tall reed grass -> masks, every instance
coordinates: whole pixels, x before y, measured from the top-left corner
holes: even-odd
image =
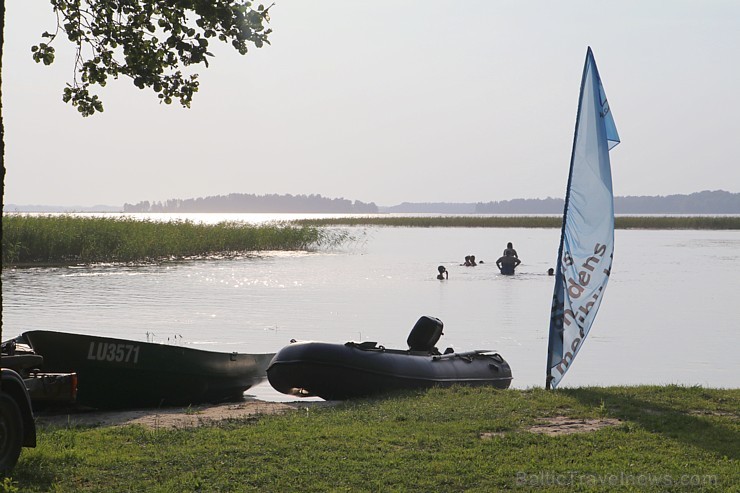
[[[385,217],[355,217],[312,219],[254,225],[235,222],[225,222],[209,225],[187,221],[165,222],[144,221],[123,217],[80,217],[72,215],[31,215],[7,214],[2,219],[2,265],[91,263],[96,262],[136,262],[204,256],[234,252],[247,252],[273,250],[306,250],[328,246],[338,246],[352,239],[350,232],[329,228],[335,226],[455,227],[518,228],[561,228],[560,216],[510,216],[488,217],[473,216]],[[616,218],[615,227],[621,229],[695,229],[740,230],[740,216],[704,216],[700,217],[680,216],[625,216]]]
[[[471,228],[475,227],[494,228],[560,228],[562,223],[562,216],[502,216],[492,217],[468,216],[380,217],[367,217],[328,218],[296,220],[296,224],[316,226],[385,226],[408,227],[458,227]],[[615,227],[619,229],[694,229],[725,230],[740,229],[740,217],[736,216],[621,216],[615,218]]]
[[[314,226],[276,223],[257,225],[232,222],[224,222],[214,225],[199,224],[189,221],[167,222],[142,221],[129,218],[83,218],[70,215],[52,216],[6,215],[2,221],[2,265],[86,263],[101,262],[131,262],[202,256],[232,252],[245,252],[275,250],[303,250],[340,244],[347,239],[348,234]]]

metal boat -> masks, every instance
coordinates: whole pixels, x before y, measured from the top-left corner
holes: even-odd
[[[35,330],[23,333],[21,337],[27,341],[34,353],[43,356],[42,371],[52,373],[73,372],[77,374],[77,401],[79,405],[100,408],[126,408],[171,405],[184,405],[207,402],[220,402],[242,398],[245,390],[265,379],[267,366],[274,354],[254,354],[214,352],[179,346],[52,331]]]

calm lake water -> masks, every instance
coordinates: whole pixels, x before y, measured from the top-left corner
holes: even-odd
[[[102,265],[83,267],[8,269],[2,272],[4,340],[30,329],[44,329],[182,344],[205,350],[273,353],[293,339],[337,342],[373,340],[388,347],[405,348],[406,336],[420,315],[436,316],[446,324],[439,348],[453,347],[457,350],[496,349],[511,365],[517,389],[544,385],[547,336],[553,281],[545,272],[555,263],[560,231],[555,229],[424,228],[348,227],[357,239],[339,250],[304,253],[268,252],[242,258],[176,262],[145,266]],[[735,388],[740,386],[740,303],[740,231],[639,231],[617,230],[613,273],[592,332],[560,386],[658,384],[670,383]],[[494,264],[508,241],[512,241],[523,262],[514,277],[501,276]],[[264,400],[289,400],[264,383],[247,392]],[[469,253],[485,262],[473,268],[460,265]],[[445,265],[450,273],[449,281],[437,281],[437,265]]]

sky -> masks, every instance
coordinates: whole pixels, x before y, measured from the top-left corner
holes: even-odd
[[[564,197],[581,77],[587,47],[591,45],[622,143],[611,151],[614,192],[616,196],[685,194],[706,190],[740,191],[740,2],[733,0],[576,0],[469,0],[454,2],[434,0],[277,0],[271,10],[271,44],[242,56],[225,43],[212,44],[211,67],[198,69],[201,84],[190,109],[160,104],[152,90],[139,90],[127,79],[112,80],[98,92],[105,106],[104,113],[85,118],[61,99],[63,88],[72,80],[74,59],[68,40],[56,39],[57,60],[50,68],[33,62],[30,49],[56,22],[49,2],[42,0],[7,0],[2,86],[6,152],[5,204],[74,206],[110,205],[230,194],[317,194],[390,206],[405,202],[485,202],[524,198]]]

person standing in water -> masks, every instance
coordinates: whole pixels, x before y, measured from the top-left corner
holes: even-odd
[[[437,279],[439,280],[443,280],[448,279],[448,272],[444,266],[440,265],[439,267],[438,265],[438,270],[439,274],[437,275]]]
[[[512,256],[516,258],[518,258],[518,256],[517,252],[513,247],[513,246],[512,242],[508,242],[506,248],[503,252],[503,256]]]
[[[510,253],[499,258],[496,262],[496,264],[502,274],[507,275],[515,275],[515,269],[521,262],[518,258],[514,256]]]

